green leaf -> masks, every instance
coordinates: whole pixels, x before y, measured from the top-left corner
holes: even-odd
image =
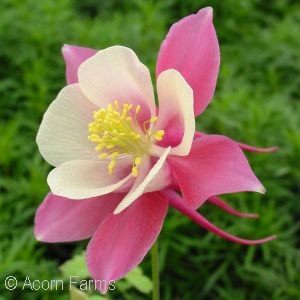
[[[147,294],[151,292],[152,288],[152,283],[150,279],[146,276],[143,273],[142,269],[139,267],[138,267],[134,269],[125,276],[125,280],[126,280],[135,288],[142,293]]]
[[[109,299],[109,298],[101,296],[102,295],[93,295],[89,296],[85,293],[76,287],[72,285],[70,291],[70,300],[102,300]]]
[[[70,300],[89,300],[88,296],[83,292],[79,290],[79,289],[74,286],[71,286],[70,293]]]
[[[118,280],[116,283],[116,289],[122,293],[124,293],[131,288],[132,288],[132,284],[128,282],[128,281],[123,278],[122,280]]]
[[[92,296],[91,296],[87,299],[90,300],[104,300],[109,298],[98,295],[94,295]]]
[[[60,266],[60,269],[64,278],[68,279],[72,276],[76,276],[80,278],[85,278],[90,277],[90,275],[87,269],[85,258],[85,254],[83,251],[83,253],[76,255],[72,258]]]

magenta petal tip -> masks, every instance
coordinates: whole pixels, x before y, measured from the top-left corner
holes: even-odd
[[[273,147],[265,148],[264,151],[267,152],[274,152],[278,150],[279,148],[279,146],[271,146]]]
[[[213,16],[213,8],[209,6],[204,8],[203,7],[203,11],[205,11],[208,17],[210,17],[212,20]]]
[[[246,144],[240,143],[238,143],[240,147],[244,150],[251,152],[260,153],[268,153],[277,151],[279,148],[280,147],[276,146],[265,148],[260,148],[251,146]]]
[[[261,185],[261,186],[258,187],[257,192],[263,194],[267,193],[266,192],[266,191],[265,187]]]
[[[206,6],[208,7],[205,7],[199,10],[199,12],[206,12],[208,14],[213,14],[213,8],[210,6]]]
[[[269,236],[265,238],[254,240],[250,240],[238,238],[231,235],[231,236],[225,237],[227,236],[223,236],[223,238],[225,238],[231,240],[231,241],[239,243],[243,245],[258,245],[266,243],[271,241],[277,239],[277,236],[275,235]],[[234,237],[234,239],[230,239],[232,237]],[[221,234],[220,236],[222,237]],[[231,237],[229,238],[227,237]]]
[[[186,206],[181,197],[175,192],[169,190],[165,193],[169,200],[171,206],[204,228],[208,230],[221,237],[231,241],[245,245],[253,245],[262,244],[270,241],[276,239],[276,234],[262,239],[254,240],[243,239],[235,236],[219,228],[215,225],[209,221],[196,211]]]
[[[64,44],[61,49],[62,53],[64,54],[69,51],[70,51],[71,47],[74,47],[72,45],[68,44]]]
[[[255,213],[241,213],[241,215],[239,216],[246,218],[251,218],[255,219],[259,218],[259,215]]]
[[[256,240],[251,241],[251,243],[252,245],[261,244],[272,241],[273,240],[277,239],[277,236],[275,235],[273,235],[262,239]]]
[[[214,205],[231,214],[242,218],[258,218],[259,216],[258,214],[254,213],[243,213],[233,208],[223,200],[216,196],[215,196],[208,198],[208,202],[209,202]]]

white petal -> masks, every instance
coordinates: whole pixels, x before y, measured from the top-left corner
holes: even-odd
[[[101,107],[105,107],[110,103],[114,103],[115,99],[121,103],[136,104],[140,104],[142,108],[140,113],[147,113],[147,115],[154,115],[155,109],[154,94],[149,71],[147,67],[141,63],[136,55],[131,49],[120,46],[113,46],[100,51],[80,65],[78,72],[79,83],[84,94],[97,105]]]
[[[165,188],[171,184],[172,182],[172,172],[168,164],[169,163],[164,163],[164,164],[157,174],[155,176],[149,183],[146,187],[144,191],[144,193],[152,192],[161,190]],[[146,175],[147,175],[149,171],[148,171]]]
[[[115,191],[132,178],[131,170],[132,164],[131,159],[124,158],[118,160],[111,176],[108,173],[108,169],[107,167],[109,162],[105,161],[76,160],[63,163],[49,173],[47,181],[53,194],[73,199],[83,199],[106,194]]]
[[[195,123],[193,105],[193,92],[191,88],[179,72],[173,69],[169,69],[160,74],[157,81],[157,89],[159,101],[159,110],[158,121],[155,125],[154,130],[165,129],[165,135],[168,135],[168,124],[172,124],[172,126],[176,125],[183,133],[182,139],[179,145],[172,147],[170,154],[182,156],[188,155],[190,151],[195,131]],[[169,125],[169,130],[174,130],[171,125]]]
[[[139,197],[142,195],[146,188],[151,182],[159,173],[164,165],[166,159],[169,153],[170,153],[171,147],[167,147],[161,156],[156,163],[148,173],[146,177],[142,177],[142,182],[137,178],[136,182],[133,186],[131,190],[124,198],[117,207],[114,212],[114,214],[118,214],[126,208]],[[148,168],[144,165],[145,170],[144,171]],[[144,173],[142,170],[140,172]],[[145,163],[148,164],[148,162]]]
[[[74,84],[66,87],[62,90],[48,108],[41,123],[37,136],[37,143],[40,151],[45,160],[52,165],[56,166],[66,161],[80,159],[97,159],[97,153],[94,149],[96,145],[88,140],[88,124],[93,120],[93,111],[98,108],[86,98],[81,92],[78,84]]]

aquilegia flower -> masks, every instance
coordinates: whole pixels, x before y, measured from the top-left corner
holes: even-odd
[[[256,217],[256,214],[243,214],[235,210],[217,196],[221,194],[248,191],[264,193],[264,188],[252,171],[241,149],[263,152],[271,151],[275,148],[259,149],[240,144],[222,135],[209,135],[195,132],[195,117],[202,113],[213,96],[219,67],[219,47],[212,20],[212,8],[204,8],[196,14],[187,17],[172,26],[159,52],[157,64],[157,89],[159,108],[155,106],[154,94],[149,71],[139,60],[133,51],[125,47],[117,46],[98,51],[91,49],[67,45],[62,50],[66,62],[68,86],[62,89],[45,114],[37,136],[39,149],[45,160],[55,167],[47,177],[51,191],[37,211],[35,222],[35,234],[38,240],[46,242],[68,242],[92,237],[87,250],[87,265],[94,279],[108,281],[118,279],[139,264],[158,236],[169,205],[175,208],[209,230],[230,240],[246,244],[254,244],[269,241],[275,237],[252,241],[240,239],[229,234],[216,227],[195,210],[208,201],[231,213],[244,217]],[[98,287],[104,293],[106,288]]]

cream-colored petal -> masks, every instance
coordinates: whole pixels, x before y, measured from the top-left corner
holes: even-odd
[[[180,143],[176,146],[172,147],[170,154],[175,155],[184,156],[189,154],[191,147],[195,131],[195,123],[193,105],[193,92],[191,88],[179,72],[173,69],[169,69],[160,74],[157,81],[157,89],[159,101],[159,109],[158,122],[154,125],[154,130],[165,129],[166,138],[167,138],[168,124],[169,124],[169,130],[174,130],[174,125],[178,126],[178,131],[182,131],[182,138]],[[173,128],[170,127],[172,123]]]
[[[105,107],[110,103],[114,103],[115,99],[121,103],[125,103],[137,105],[140,104],[141,108],[140,114],[154,115],[155,111],[155,106],[153,89],[149,70],[145,65],[141,63],[136,55],[131,49],[120,46],[113,46],[99,51],[93,56],[81,64],[78,71],[79,83],[84,94],[99,107]]]
[[[162,167],[152,180],[149,183],[146,187],[144,191],[144,193],[152,192],[164,189],[172,183],[172,172],[168,164],[169,163],[164,163]]]
[[[77,83],[66,87],[59,93],[57,97],[50,105],[45,113],[38,132],[36,140],[40,151],[45,160],[52,165],[55,166],[67,161],[79,159],[97,159],[97,153],[94,149],[95,145],[88,140],[88,124],[93,120],[93,111],[98,108],[86,98],[82,93]]]
[[[108,173],[108,165],[109,161],[105,161],[77,160],[66,162],[60,165],[49,173],[47,181],[53,194],[73,199],[83,199],[106,194],[115,191],[132,178],[131,170],[132,164],[131,159],[124,158],[118,160],[111,176]]]
[[[164,165],[164,164],[169,153],[170,153],[171,147],[167,147],[161,156],[157,161],[150,171],[148,171],[149,169],[149,160],[151,159],[144,158],[143,160],[147,159],[142,163],[145,164],[140,166],[139,170],[142,174],[141,173],[142,182],[138,177],[137,179],[129,193],[127,194],[117,207],[114,212],[114,214],[118,214],[126,208],[139,197],[141,196],[147,187],[151,182],[159,173]],[[148,174],[144,177],[145,172]],[[154,190],[154,186],[152,186],[152,190]],[[144,170],[140,170],[140,168],[142,169]]]

